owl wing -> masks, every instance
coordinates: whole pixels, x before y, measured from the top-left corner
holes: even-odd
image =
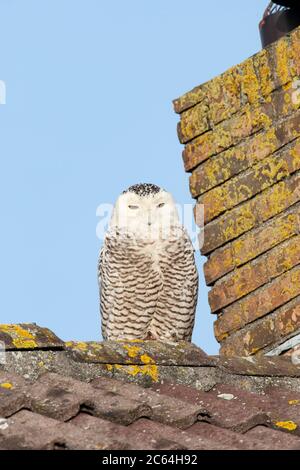
[[[116,239],[110,235],[105,238],[103,247],[100,253],[98,264],[98,275],[100,294],[100,305],[102,324],[102,335],[105,340],[130,339],[145,339],[149,330],[149,326],[154,314],[161,283],[159,272],[153,268],[152,258],[140,247],[128,240]]]
[[[160,258],[160,266],[163,283],[163,288],[159,296],[156,311],[153,319],[151,323],[151,327],[154,331],[155,336],[160,339],[179,340],[191,341],[194,324],[198,292],[198,274],[195,261],[193,245],[186,231],[182,228],[180,236],[175,239],[166,240],[165,246]]]

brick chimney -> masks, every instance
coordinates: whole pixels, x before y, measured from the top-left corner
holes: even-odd
[[[185,145],[183,156],[185,170],[190,173],[190,191],[197,204],[204,204],[204,243],[200,252],[208,258],[204,268],[207,286],[212,286],[209,296],[211,311],[216,316],[215,335],[221,346],[220,353],[229,356],[247,356],[257,354],[290,354],[293,348],[300,344],[300,68],[300,27],[269,47],[210,81],[199,86],[174,101],[175,111],[180,114],[178,133],[180,142]]]

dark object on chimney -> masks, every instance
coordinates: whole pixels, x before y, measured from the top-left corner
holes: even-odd
[[[290,8],[299,9],[300,5],[299,6],[299,1],[295,0],[276,0],[272,2],[278,5]]]
[[[300,6],[298,2],[290,0],[276,0],[276,2],[270,2],[259,25],[262,46],[265,47],[284,36],[295,28],[300,25]]]

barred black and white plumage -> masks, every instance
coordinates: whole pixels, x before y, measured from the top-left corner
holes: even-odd
[[[191,340],[194,323],[198,286],[198,275],[194,258],[194,250],[187,232],[179,222],[177,211],[171,195],[155,185],[142,184],[133,186],[124,192],[118,199],[100,254],[98,265],[98,276],[100,292],[100,303],[102,322],[102,335],[105,340],[128,339],[155,339],[172,341]]]

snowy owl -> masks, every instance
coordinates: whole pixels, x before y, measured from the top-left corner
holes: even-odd
[[[102,335],[104,340],[120,340],[149,339],[175,342],[183,340],[191,341],[194,322],[198,288],[198,275],[195,263],[193,246],[188,234],[180,223],[175,203],[170,193],[153,184],[135,184],[123,192],[119,197],[114,208],[98,261],[98,276],[102,325]]]

